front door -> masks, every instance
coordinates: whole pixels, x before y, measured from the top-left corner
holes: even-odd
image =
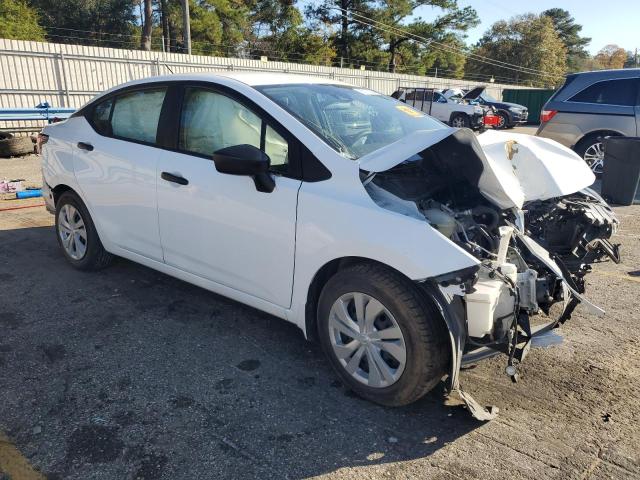
[[[289,165],[289,141],[270,124],[245,105],[244,101],[215,90],[196,86],[185,88],[178,135],[178,152],[166,151],[158,163],[158,213],[161,242],[166,264],[285,308],[290,306],[293,277],[297,198],[301,180],[287,177]],[[270,194],[257,191],[252,178],[218,173],[211,158],[214,152],[225,147],[248,143],[262,149],[270,158],[276,187]]]

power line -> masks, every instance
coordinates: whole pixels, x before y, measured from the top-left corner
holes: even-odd
[[[427,46],[434,45],[438,45],[440,50],[445,49],[451,52],[461,54],[466,57],[471,57],[473,60],[493,66],[523,73],[531,74],[546,77],[555,77],[555,75],[549,74],[535,69],[497,60],[471,53],[467,53],[460,49],[437,41],[420,36],[394,26],[388,25],[355,12],[339,7],[329,7],[330,9],[342,11],[356,17],[364,19],[352,18],[353,21],[379,29],[387,32],[396,34],[401,33],[404,38],[411,39]]]

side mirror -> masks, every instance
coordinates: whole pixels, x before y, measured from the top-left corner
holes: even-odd
[[[246,144],[242,144],[224,148],[214,152],[213,159],[217,172],[234,175],[251,176],[254,181],[256,189],[261,192],[271,193],[275,187],[275,182],[269,173],[270,163],[270,159],[268,155],[261,150],[254,146]]]

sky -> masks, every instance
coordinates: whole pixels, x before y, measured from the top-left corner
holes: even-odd
[[[468,32],[467,43],[471,44],[476,42],[491,25],[496,21],[529,12],[538,13],[550,8],[562,8],[569,11],[575,19],[577,23],[583,26],[581,36],[591,37],[592,41],[586,48],[593,54],[608,44],[616,44],[627,50],[640,49],[640,0],[531,0],[527,1],[515,0],[458,0],[459,6],[472,6],[478,13],[481,24]],[[415,12],[426,20],[434,17],[437,10],[430,7],[423,7]]]

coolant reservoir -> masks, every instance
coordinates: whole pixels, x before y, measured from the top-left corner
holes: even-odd
[[[478,281],[474,286],[475,291],[465,295],[467,311],[468,334],[472,337],[480,338],[493,332],[495,319],[500,319],[514,312],[514,298],[511,294],[509,288],[502,280],[486,278]]]
[[[451,215],[439,209],[433,208],[422,211],[430,224],[446,237],[451,238],[456,229],[456,221]]]

